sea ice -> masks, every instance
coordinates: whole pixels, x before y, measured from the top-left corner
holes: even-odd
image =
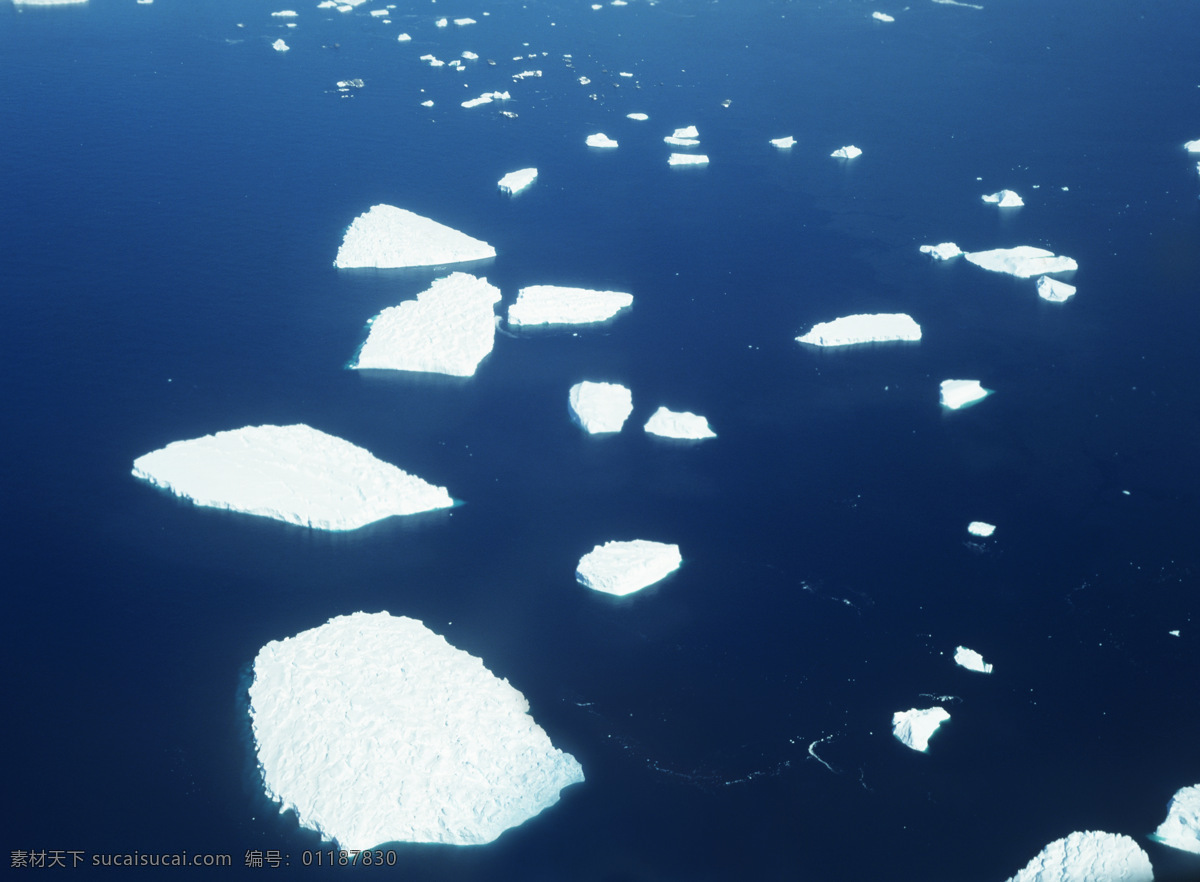
[[[973,521],[968,524],[967,529],[970,534],[976,536],[984,538],[990,537],[996,529],[995,525],[979,521]]]
[[[1200,139],[1185,142],[1184,149],[1193,153],[1200,153]]]
[[[272,48],[278,52],[284,52],[289,51],[290,48],[283,39],[278,39],[272,43]]]
[[[775,139],[771,139],[769,143],[779,149],[788,149],[795,145],[797,142],[795,138],[791,136],[784,137]]]
[[[272,12],[271,17],[283,17],[290,18],[299,16],[297,12],[293,10],[282,10],[280,11]]]
[[[1076,287],[1046,276],[1040,276],[1036,283],[1038,294],[1042,299],[1052,302],[1063,302],[1075,294]]]
[[[960,256],[964,252],[954,243],[948,242],[935,245],[924,245],[920,246],[920,252],[931,255],[934,259],[941,260],[946,260]]]
[[[495,100],[507,100],[511,98],[510,92],[505,91],[503,92],[495,91],[488,93],[483,93],[479,97],[461,102],[461,106],[465,108],[472,108],[484,104],[490,103]]]
[[[516,301],[508,308],[508,321],[510,325],[583,324],[604,321],[632,305],[633,297],[630,293],[546,285],[536,285],[519,289]]]
[[[668,159],[669,165],[674,166],[701,165],[706,165],[709,161],[709,156],[701,154],[693,154],[671,153]]]
[[[649,119],[648,114],[639,112],[627,113],[626,116],[629,119],[637,121],[645,121]]]
[[[496,321],[494,306],[501,298],[500,290],[485,280],[460,271],[436,281],[414,299],[386,309],[371,320],[369,334],[351,367],[358,369],[373,368],[441,373],[456,376],[471,376],[493,347]]]
[[[571,412],[583,428],[590,433],[608,433],[619,432],[632,410],[632,395],[629,389],[618,384],[584,381],[571,387],[569,394],[569,405]]]
[[[1094,831],[1073,833],[1048,845],[1008,882],[1105,882],[1153,882],[1152,868],[1148,857],[1135,841],[1127,836]]]
[[[19,6],[23,5],[34,6],[41,6],[64,5],[87,2],[87,0],[13,0],[15,6]]]
[[[450,507],[454,503],[448,492],[381,460],[349,442],[304,425],[246,427],[173,443],[135,459],[131,474],[200,505],[267,517],[313,528],[340,531],[355,529],[382,518]]]
[[[518,690],[489,671],[480,659],[454,647],[414,618],[359,612],[330,619],[326,624],[263,646],[255,658],[248,707],[266,796],[297,815],[300,824],[345,849],[369,849],[392,841],[472,845],[485,844],[558,802],[561,789],[585,779],[576,758],[556,748],[530,715],[528,702]]]
[[[586,141],[587,146],[599,148],[617,148],[618,142],[610,138],[603,133],[598,133],[587,136]]]
[[[882,22],[893,22],[895,21],[894,17],[888,14],[876,11],[872,13],[872,18]]]
[[[861,155],[863,150],[852,145],[848,145],[837,150],[830,154],[832,158],[847,159],[851,159]]]
[[[648,433],[671,438],[694,440],[706,439],[716,437],[705,417],[689,412],[674,412],[661,405],[645,424],[644,430]]]
[[[956,664],[969,670],[982,673],[989,674],[993,672],[993,665],[984,661],[982,655],[976,651],[962,646],[958,646],[955,651],[954,660]]]
[[[494,257],[496,253],[492,246],[442,224],[404,209],[382,204],[373,207],[353,221],[347,230],[334,263],[338,268],[394,268],[438,265],[477,260]]]
[[[798,342],[820,346],[836,346],[875,342],[902,341],[917,341],[921,339],[921,328],[908,314],[858,314],[842,317],[831,321],[816,324],[808,333],[796,338]]]
[[[893,735],[907,746],[919,752],[925,752],[928,747],[928,741],[942,723],[950,719],[950,714],[943,708],[939,706],[926,709],[912,709],[902,712],[895,712],[893,719]]]
[[[1173,797],[1168,807],[1167,816],[1150,838],[1167,846],[1185,851],[1200,854],[1200,784],[1179,789]]]
[[[1024,203],[1020,196],[1016,192],[1006,189],[996,193],[982,196],[982,201],[987,203],[996,204],[1000,207],[1022,207]]]
[[[498,183],[499,189],[503,192],[510,194],[517,194],[532,184],[537,176],[537,168],[525,168],[504,175]]]
[[[698,138],[698,129],[693,125],[688,127],[677,128],[672,135],[667,136],[663,139],[669,145],[681,147],[688,147],[697,146],[700,142]]]
[[[581,558],[576,571],[577,581],[591,589],[619,596],[627,595],[657,582],[679,568],[682,562],[678,546],[646,540],[612,541],[597,546]]]
[[[1021,278],[1028,278],[1040,274],[1070,272],[1077,269],[1077,262],[1068,257],[1054,255],[1051,251],[1032,246],[1018,246],[1011,248],[1002,248],[985,251],[964,253],[964,257],[970,262],[990,271],[1008,273]]]
[[[977,402],[990,394],[990,390],[983,388],[978,380],[945,380],[940,383],[940,403],[945,407],[952,410],[956,410]]]

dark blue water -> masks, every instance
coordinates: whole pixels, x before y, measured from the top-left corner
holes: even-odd
[[[359,609],[417,617],[521,689],[554,742],[580,759],[588,779],[549,810],[482,849],[398,845],[398,872],[411,879],[1004,879],[1071,830],[1102,829],[1138,838],[1163,880],[1200,877],[1197,861],[1147,841],[1174,790],[1200,780],[1198,367],[1200,180],[1181,143],[1200,136],[1196,4],[985,3],[985,10],[916,3],[880,25],[866,3],[665,2],[591,11],[587,3],[414,4],[389,23],[302,6],[290,31],[261,3],[91,2],[84,7],[0,12],[0,231],[2,524],[10,850],[227,853],[319,847],[260,795],[245,709],[248,670],[261,645]],[[501,337],[474,379],[461,382],[344,371],[371,315],[426,288],[436,271],[341,273],[330,266],[345,225],[377,201],[404,206],[494,243],[500,256],[480,270],[511,299],[526,283],[576,284],[633,291],[635,309],[602,330]],[[131,460],[168,442],[250,424],[308,422],[449,489],[465,506],[336,535],[190,506],[132,480]],[[680,543],[686,564],[665,583],[624,601],[590,594],[573,582],[574,564],[598,541],[639,537]],[[1039,302],[1030,282],[924,260],[917,246],[949,239],[970,250],[1033,243],[1077,258],[1079,295],[1064,305]],[[863,311],[909,311],[925,330],[921,344],[812,352],[792,340],[815,322]],[[566,416],[566,390],[582,378],[626,382],[636,411],[619,437],[585,438]],[[666,444],[636,429],[660,403],[708,415],[720,438],[695,447]],[[932,703],[923,693],[958,697],[926,756],[891,738],[891,713]],[[940,412],[936,384],[947,377],[976,377],[997,393],[968,411]],[[695,123],[711,166],[670,170],[661,136]],[[511,200],[494,189],[504,172],[538,166],[536,186]],[[961,642],[997,665],[988,679],[955,668],[949,658]],[[458,101],[507,87],[515,120]],[[482,56],[462,73],[418,62],[426,51],[448,60],[466,49]],[[1004,215],[978,198],[1008,186],[1028,205]],[[993,540],[970,548],[964,525],[975,518],[1000,525]],[[583,147],[595,130],[621,141],[612,153]],[[472,15],[479,25],[435,29],[439,16]],[[866,152],[848,165],[827,156],[851,142]],[[351,76],[367,84],[345,100],[332,89]],[[790,133],[800,142],[785,154],[765,142]]]

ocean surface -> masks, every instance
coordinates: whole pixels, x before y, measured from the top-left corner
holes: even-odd
[[[1200,879],[1200,860],[1149,840],[1175,790],[1200,782],[1200,176],[1182,143],[1200,137],[1200,4],[992,0],[980,4],[666,0],[620,5],[509,0],[367,4],[348,12],[256,0],[96,0],[74,7],[22,8],[0,0],[0,372],[7,804],[8,851],[231,854],[235,874],[289,874],[244,864],[250,850],[299,856],[323,844],[263,796],[246,707],[251,664],[261,646],[358,610],[416,617],[522,691],[555,745],[579,758],[587,779],[534,819],[480,848],[398,844],[389,877],[418,880],[1006,880],[1048,843],[1079,829],[1129,834],[1148,852],[1159,880]],[[470,269],[502,288],[505,308],[524,284],[568,284],[633,292],[634,308],[601,328],[499,335],[471,380],[345,370],[372,317],[450,270],[336,271],[331,264],[347,224],[377,202],[406,207],[494,244],[498,257]],[[442,486],[463,505],[335,535],[189,504],[132,478],[132,460],[169,442],[256,424],[304,422]],[[573,581],[578,558],[601,541],[638,538],[679,543],[685,562],[667,581],[623,600],[590,592]],[[1033,283],[918,252],[944,240],[973,251],[1028,243],[1076,258],[1078,295],[1062,305],[1039,300]],[[909,312],[924,328],[921,343],[818,350],[794,342],[815,323],[853,312]],[[628,384],[636,410],[619,436],[589,438],[568,418],[567,388],[584,378]],[[719,438],[691,446],[646,436],[639,427],[659,405],[707,415]],[[921,755],[891,736],[892,713],[941,703],[953,716]],[[671,169],[663,136],[694,123],[709,166]],[[995,394],[968,410],[943,411],[937,384],[975,378]],[[502,174],[535,165],[538,182],[514,198],[497,192]],[[989,677],[952,664],[961,643],[996,665]],[[1027,205],[1002,211],[979,198],[1008,187]],[[464,110],[461,100],[508,89],[511,100]],[[460,71],[419,60],[479,54]],[[595,131],[620,141],[610,152],[584,146]],[[973,519],[998,525],[987,541],[965,532]],[[865,151],[851,162],[828,155],[849,143]]]

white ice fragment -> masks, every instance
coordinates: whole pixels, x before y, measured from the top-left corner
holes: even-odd
[[[797,142],[795,138],[790,136],[779,138],[771,139],[769,143],[779,149],[788,149],[794,146]]]
[[[1051,302],[1063,302],[1075,294],[1076,287],[1046,276],[1040,276],[1036,283],[1038,293],[1041,298]]]
[[[964,253],[964,257],[970,262],[990,271],[1008,273],[1021,278],[1028,278],[1040,274],[1069,272],[1078,269],[1077,262],[1068,257],[1054,255],[1052,251],[1032,246],[1018,246],[1010,248],[1002,248],[985,251]]]
[[[968,524],[967,529],[970,534],[976,536],[986,538],[991,536],[996,529],[995,525],[979,521],[973,521]]]
[[[669,165],[674,166],[705,165],[709,164],[709,156],[702,154],[693,154],[671,153],[668,159]]]
[[[612,139],[603,133],[598,133],[587,136],[586,141],[587,146],[598,148],[616,148],[618,144],[617,140]]]
[[[962,646],[957,646],[955,651],[954,660],[956,664],[969,670],[981,673],[988,674],[992,673],[993,669],[993,665],[984,661],[982,655],[976,651]]]
[[[698,146],[700,142],[698,139],[686,138],[681,138],[673,136],[668,136],[664,138],[664,142],[671,146],[682,147],[691,147]]]
[[[413,618],[358,612],[262,647],[254,662],[248,705],[265,794],[297,814],[300,825],[345,849],[368,849],[394,841],[471,845],[485,844],[558,802],[561,789],[585,779],[578,761],[556,748],[530,715],[527,699],[506,680],[498,679],[475,657],[457,648]]]
[[[282,10],[280,11],[272,12],[270,16],[285,18],[297,17],[298,13],[293,10]]]
[[[435,21],[435,26],[441,28],[448,27],[449,23],[448,19],[444,18],[441,18]]]
[[[453,20],[454,24],[457,26],[465,26],[475,24],[476,20],[468,17],[466,18],[457,18]]]
[[[439,265],[495,257],[495,249],[487,243],[407,210],[381,204],[372,207],[353,221],[347,229],[334,263],[337,268],[394,268]]]
[[[512,96],[507,91],[503,92],[495,91],[496,92],[484,93],[477,98],[471,99],[461,102],[461,106],[465,108],[472,108],[484,104],[490,103],[495,100],[508,100]]]
[[[982,387],[978,380],[945,380],[940,383],[940,402],[942,406],[952,410],[956,410],[978,402],[988,395],[991,391]]]
[[[819,346],[837,346],[876,342],[903,341],[917,341],[921,339],[921,328],[908,314],[856,314],[817,324],[807,333],[796,338],[797,342]]]
[[[369,13],[370,16],[380,18],[384,17],[388,15],[388,10],[384,9],[378,10],[371,10]]]
[[[950,719],[950,715],[943,707],[938,706],[926,709],[913,709],[895,712],[893,718],[893,735],[907,746],[919,752],[926,752],[930,738],[942,723]]]
[[[407,42],[412,40],[411,36],[406,33],[402,33],[398,35],[397,40],[399,42]]]
[[[569,407],[574,417],[588,433],[618,433],[632,411],[632,392],[622,385],[603,382],[585,381],[572,386],[569,392]]]
[[[931,255],[934,259],[941,260],[947,260],[959,256],[964,252],[954,243],[948,242],[935,245],[924,245],[920,246],[920,252]]]
[[[639,112],[634,112],[626,115],[627,118],[632,120],[639,121],[645,121],[649,119],[648,114]]]
[[[1127,836],[1094,831],[1073,833],[1048,845],[1008,882],[1110,882],[1153,882],[1153,873],[1149,858],[1136,842]]]
[[[885,13],[876,11],[872,13],[872,18],[882,22],[894,22],[895,20],[893,16]]]
[[[434,107],[434,100],[428,99],[422,102],[421,101],[421,106],[428,107]]]
[[[477,53],[468,50],[464,50],[461,54],[461,58],[469,61],[478,60],[479,57]]]
[[[644,430],[648,433],[664,437],[691,440],[698,440],[716,437],[705,417],[689,412],[674,412],[661,405],[645,424]]]
[[[325,530],[348,531],[383,518],[449,507],[454,503],[445,488],[435,486],[374,457],[369,451],[305,425],[277,426],[263,424],[172,443],[135,460],[131,474],[202,506],[225,509]]]
[[[594,323],[605,321],[632,305],[633,298],[630,293],[548,285],[534,285],[520,289],[516,300],[508,309],[508,324],[517,326]]]
[[[1024,203],[1020,196],[1012,190],[1005,189],[996,193],[982,196],[982,201],[987,203],[996,204],[1000,207],[1022,207]]]
[[[611,541],[597,546],[581,558],[576,571],[577,581],[591,589],[619,596],[627,595],[657,582],[680,567],[682,560],[678,545],[643,540]]]
[[[698,130],[694,124],[686,127],[677,128],[670,137],[678,139],[698,139],[699,135]]]
[[[1176,792],[1168,806],[1168,813],[1166,818],[1150,838],[1167,846],[1185,851],[1200,854],[1200,784],[1182,788]]]
[[[1183,145],[1185,150],[1192,153],[1200,153],[1200,139],[1187,142]]]
[[[832,158],[847,159],[852,159],[861,155],[863,150],[852,145],[848,145],[837,150],[830,154]]]
[[[537,168],[525,168],[505,174],[498,183],[499,188],[503,193],[515,194],[523,190],[532,184],[537,176]]]
[[[472,376],[482,360],[493,348],[496,322],[494,308],[501,298],[500,290],[483,279],[466,273],[456,272],[436,281],[414,299],[386,309],[371,321],[368,337],[351,367],[429,372],[458,376]]]
[[[278,39],[272,43],[272,48],[278,52],[284,52],[289,51],[290,48],[283,39]]]

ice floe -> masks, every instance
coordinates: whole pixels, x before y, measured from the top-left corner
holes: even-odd
[[[494,257],[495,249],[487,243],[430,219],[391,205],[381,204],[372,207],[353,221],[347,229],[333,265],[340,268],[394,268],[438,265],[477,260]]]
[[[668,159],[669,165],[674,166],[705,165],[709,164],[709,156],[702,154],[693,154],[671,153]]]
[[[673,134],[665,137],[663,141],[672,146],[683,147],[691,147],[699,145],[698,130],[694,125],[675,129]]]
[[[924,245],[920,246],[920,251],[938,260],[948,260],[960,256],[964,252],[954,243],[948,242],[935,245]]]
[[[716,437],[705,417],[689,412],[674,412],[664,406],[660,406],[645,424],[644,430],[648,433],[664,437],[691,440],[698,440]]]
[[[862,155],[862,149],[852,145],[848,145],[834,151],[830,154],[832,158],[847,159],[852,159]]]
[[[1200,784],[1179,789],[1175,794],[1169,804],[1167,817],[1159,826],[1151,837],[1155,841],[1180,850],[1200,854]]]
[[[1009,207],[1020,207],[1024,205],[1022,198],[1015,192],[1011,190],[1005,189],[996,193],[982,196],[982,201],[986,203],[995,204],[1002,208]]]
[[[510,194],[516,194],[530,186],[536,178],[538,173],[536,168],[525,168],[504,175],[498,183],[499,189],[503,192]]]
[[[779,149],[788,149],[794,146],[797,142],[796,138],[791,136],[781,138],[771,139],[769,143]]]
[[[985,662],[981,654],[974,650],[961,646],[957,646],[955,651],[954,662],[958,665],[969,670],[981,673],[988,674],[992,673],[993,669],[993,665]]]
[[[614,148],[618,147],[618,142],[603,133],[596,133],[591,135],[587,136],[586,141],[587,146],[598,148]]]
[[[485,280],[460,271],[436,281],[414,299],[386,309],[370,321],[369,335],[351,366],[357,369],[385,369],[440,373],[455,376],[472,376],[480,362],[493,349],[495,330],[494,305],[501,300],[500,290]]]
[[[940,383],[940,402],[942,406],[952,410],[956,410],[978,402],[991,393],[983,387],[978,380],[945,380]]]
[[[352,443],[302,424],[253,426],[175,442],[134,460],[132,475],[201,505],[266,517],[313,528],[338,531],[351,530],[387,517],[450,507],[454,503],[448,492],[379,459]]]
[[[603,382],[585,381],[572,386],[569,392],[569,407],[574,417],[588,433],[612,433],[619,432],[632,411],[632,395],[630,390],[622,385]]]
[[[290,48],[283,39],[278,39],[272,43],[272,48],[278,52],[284,52],[289,51]]]
[[[1184,147],[1185,150],[1192,153],[1200,153],[1200,139],[1189,141],[1190,142],[1185,142]]]
[[[626,118],[637,121],[645,121],[649,119],[648,114],[640,112],[634,112],[626,114]]]
[[[516,688],[491,673],[478,658],[456,648],[419,621],[389,614],[357,612],[262,647],[254,660],[248,707],[265,794],[297,815],[300,825],[345,849],[369,849],[392,841],[472,845],[485,844],[558,802],[562,788],[585,780],[579,761],[555,747],[530,714],[528,701]]]
[[[581,558],[576,571],[577,581],[591,589],[618,596],[628,595],[659,581],[680,567],[682,560],[678,545],[645,540],[610,541],[596,547]]]
[[[926,709],[913,709],[895,712],[893,718],[893,734],[899,741],[916,751],[927,752],[929,740],[942,723],[950,719],[950,714],[943,708],[938,706]]]
[[[1036,286],[1039,297],[1050,302],[1063,302],[1075,294],[1076,287],[1046,276],[1042,276],[1037,279]]]
[[[271,17],[292,18],[299,16],[297,12],[293,10],[282,10],[280,11],[272,12]]]
[[[1008,882],[1114,882],[1153,882],[1153,872],[1148,856],[1129,836],[1093,831],[1073,833],[1048,845]]]
[[[903,341],[917,341],[921,339],[921,328],[908,314],[896,314],[856,314],[817,324],[807,333],[796,338],[797,342],[819,346],[837,346],[876,342]]]
[[[876,11],[871,14],[873,19],[883,22],[894,22],[895,20],[893,16],[879,11]]]
[[[546,285],[535,285],[519,289],[516,301],[508,308],[508,322],[512,325],[582,324],[606,321],[623,309],[630,307],[633,301],[632,295],[624,292]]]
[[[997,526],[981,521],[973,521],[968,524],[967,529],[970,534],[979,537],[985,538],[990,537],[994,532]]]
[[[1006,273],[1022,278],[1028,278],[1040,274],[1069,272],[1078,269],[1076,261],[1068,257],[1056,255],[1048,250],[1032,246],[1018,246],[1010,248],[1002,248],[976,252],[966,252],[963,256],[970,262],[987,270]]]
[[[506,91],[502,92],[498,91],[494,91],[489,93],[483,93],[478,97],[461,102],[461,106],[465,108],[470,108],[484,104],[488,104],[496,100],[507,100],[511,98],[510,93]]]

